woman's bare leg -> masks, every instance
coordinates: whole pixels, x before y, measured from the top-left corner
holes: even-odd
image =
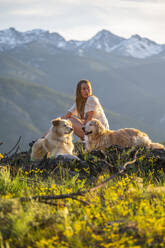
[[[74,133],[83,140],[84,138],[84,133],[82,129],[83,124],[82,124],[81,120],[80,120],[76,118],[72,117],[68,119],[72,122],[73,130],[74,128]]]

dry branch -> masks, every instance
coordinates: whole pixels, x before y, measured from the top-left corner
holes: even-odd
[[[20,136],[18,140],[11,150],[7,153],[5,155],[7,156],[13,151],[16,149],[18,150],[19,144],[21,140],[22,137]]]
[[[75,196],[84,195],[83,193],[79,192],[76,193],[67,194],[53,195],[40,196],[28,197],[22,197],[18,199],[21,201],[23,201],[36,200],[40,202],[43,202],[44,199],[44,201],[51,200],[65,199],[69,198],[79,201],[85,204],[86,205],[90,204],[85,201],[75,198]],[[46,203],[48,203],[47,201]]]
[[[96,190],[102,187],[109,181],[118,176],[122,174],[126,171],[128,165],[135,163],[137,158],[136,158],[138,151],[138,149],[135,154],[134,159],[131,161],[126,162],[121,169],[121,170],[114,175],[110,177],[100,184],[88,190],[88,192],[91,192]]]

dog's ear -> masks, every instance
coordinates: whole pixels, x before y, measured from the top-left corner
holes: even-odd
[[[51,121],[52,125],[56,127],[57,126],[59,126],[61,119],[62,118],[57,118],[55,119],[54,119]]]
[[[105,129],[101,122],[98,120],[97,121],[97,131],[99,135],[100,133],[100,135],[104,133]]]

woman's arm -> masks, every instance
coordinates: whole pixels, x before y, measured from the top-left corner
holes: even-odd
[[[71,118],[73,115],[77,115],[77,110],[75,102],[71,107],[71,108],[68,109],[67,113],[63,116],[60,118],[65,119]]]
[[[96,112],[98,111],[98,101],[97,97],[96,97],[92,95],[93,96],[89,96],[86,102],[84,111],[85,113],[85,119],[84,124],[85,124],[91,120]]]
[[[71,118],[73,114],[71,112],[67,112],[65,115],[61,116],[62,119],[66,119]]]
[[[96,111],[90,111],[86,113],[85,120],[83,122],[84,125],[93,118],[93,116],[95,112]]]

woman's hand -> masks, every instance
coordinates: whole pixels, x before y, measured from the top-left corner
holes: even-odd
[[[84,125],[91,120],[92,120],[94,113],[94,111],[89,111],[91,112],[87,112],[85,118],[85,120],[83,122]]]
[[[61,119],[66,119],[71,118],[73,114],[70,112],[68,112],[68,113],[62,116],[61,115]]]

